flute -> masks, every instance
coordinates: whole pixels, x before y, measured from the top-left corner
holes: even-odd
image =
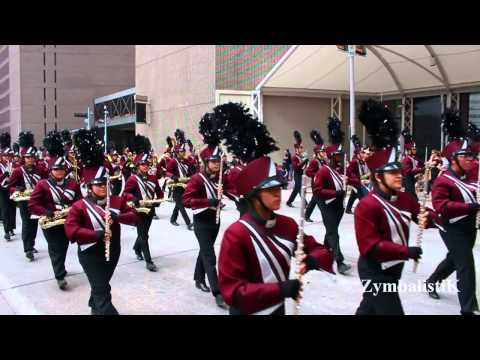
[[[480,203],[480,152],[477,157],[479,162],[478,171],[477,184],[477,188],[476,197],[477,203]],[[478,229],[480,225],[480,211],[477,212],[476,221],[476,225],[475,229]]]
[[[425,165],[425,171],[423,181],[423,190],[422,197],[420,202],[420,206],[419,217],[424,215],[426,211],[426,204],[428,196],[427,191],[428,193],[428,184],[431,168],[427,162]],[[421,247],[423,235],[424,227],[420,222],[418,225],[418,229],[416,241],[416,246]],[[413,267],[413,273],[416,273],[419,264],[419,260],[415,260]]]
[[[107,194],[105,212],[105,257],[107,262],[111,261],[110,260],[110,239],[107,238],[107,234],[110,234],[111,231],[110,226],[108,219],[109,220],[111,216],[110,209],[110,177],[111,176],[107,175],[107,181],[106,186]]]
[[[300,219],[298,232],[297,239],[297,247],[295,253],[296,267],[296,271],[295,273],[297,278],[300,282],[300,286],[301,286],[298,298],[295,301],[295,305],[293,313],[295,315],[299,315],[300,305],[300,300],[302,296],[303,292],[303,274],[299,271],[301,266],[303,262],[304,252],[304,235],[305,213],[305,203],[307,184],[307,176],[303,175],[302,178],[302,185],[300,194],[301,198],[300,215]]]
[[[216,224],[218,225],[220,221],[221,202],[222,198],[223,191],[222,190],[223,182],[222,184],[223,178],[223,162],[224,164],[223,157],[223,152],[220,151],[221,156],[220,160],[220,164],[218,188],[217,199],[218,197],[219,202],[217,206],[216,213]]]

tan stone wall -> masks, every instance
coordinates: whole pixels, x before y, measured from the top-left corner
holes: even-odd
[[[46,114],[47,132],[54,129],[56,122],[58,129],[84,127],[83,119],[74,117],[74,113],[78,112],[85,113],[89,105],[93,109],[93,99],[102,96],[121,90],[133,87],[135,83],[134,52],[134,45],[45,45],[20,46],[21,52],[21,105],[22,109],[21,118],[21,127],[34,132],[37,146],[41,144],[44,134],[44,103],[46,107]],[[57,111],[55,118],[55,104]],[[43,72],[45,69],[45,82]]]
[[[193,142],[201,147],[201,139],[198,133],[198,122],[204,113],[210,111],[215,105],[215,45],[136,45],[136,94],[148,96],[149,100],[147,107],[147,125],[137,124],[136,132],[150,137],[154,149],[163,149],[166,145],[166,136],[173,135],[176,128],[182,128]]]

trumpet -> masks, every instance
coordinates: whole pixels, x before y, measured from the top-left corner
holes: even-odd
[[[70,209],[70,207],[66,207],[68,208],[65,208],[55,212],[53,217],[49,218],[46,216],[41,216],[38,223],[43,230],[48,229],[56,226],[63,225],[64,225],[65,221]]]
[[[33,190],[27,190],[23,191],[15,191],[9,198],[15,202],[27,201],[29,200],[31,195],[33,192]]]

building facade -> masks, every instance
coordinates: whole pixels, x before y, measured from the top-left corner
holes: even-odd
[[[74,116],[75,113],[85,113],[88,107],[93,108],[93,99],[117,91],[133,87],[135,83],[135,46],[131,45],[4,45],[0,47],[0,131],[10,131],[14,140],[21,130],[31,130],[34,134],[38,146],[47,132],[56,129],[72,129],[84,127],[83,119]]]

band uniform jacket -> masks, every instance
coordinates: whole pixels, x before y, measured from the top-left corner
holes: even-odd
[[[323,164],[318,158],[313,158],[309,163],[306,169],[305,174],[313,180],[316,174],[320,168]]]
[[[279,283],[289,279],[291,258],[294,254],[296,246],[296,239],[299,229],[295,220],[289,217],[277,214],[274,219],[263,224],[247,212],[237,221],[227,228],[224,234],[219,257],[219,286],[222,294],[227,304],[238,309],[245,314],[270,314],[284,304],[284,299],[281,292]],[[332,273],[333,254],[321,244],[317,243],[313,237],[305,234],[304,239],[304,253],[317,259],[318,268]]]
[[[12,195],[16,190],[17,187],[22,187],[28,190],[33,190],[39,181],[48,177],[48,173],[44,167],[40,166],[34,166],[32,171],[27,171],[25,166],[21,166],[14,169],[10,177],[9,184],[9,191]]]
[[[399,192],[394,196],[388,197],[378,190],[375,189],[360,200],[354,212],[354,224],[357,242],[361,258],[367,261],[371,265],[371,269],[380,273],[402,263],[408,259],[408,247],[411,221],[417,222],[417,218],[420,210],[420,206],[416,199],[409,193],[403,192]],[[427,209],[429,214],[427,227],[433,227],[435,219],[435,212],[431,209]],[[397,275],[400,276],[401,268]]]
[[[184,206],[193,210],[194,216],[209,209],[215,211],[217,210],[216,207],[209,206],[209,199],[218,199],[218,188],[219,176],[218,174],[212,178],[203,171],[192,176],[188,183],[182,199]],[[222,179],[223,192],[226,193],[235,194],[235,188],[232,186],[228,176],[224,176]]]
[[[292,162],[293,168],[296,173],[303,173],[304,170],[307,164],[307,161],[301,159],[299,155],[298,156],[297,154],[292,157]]]
[[[325,164],[320,169],[315,176],[314,180],[313,191],[316,196],[325,202],[326,205],[328,205],[337,199],[338,195],[337,191],[346,191],[343,187],[343,182],[341,174],[329,166]],[[338,198],[341,200],[344,198]]]
[[[365,175],[369,174],[369,170],[365,162],[357,159],[353,159],[349,164],[346,170],[347,180],[347,185],[351,186],[355,189],[361,188],[363,185],[361,181],[361,177]]]
[[[476,195],[476,185],[467,182],[466,176],[460,177],[450,169],[438,177],[433,184],[432,191],[432,204],[438,216],[441,225],[452,224],[467,217],[476,215],[476,211],[473,211],[472,204],[477,204]]]
[[[71,207],[64,225],[66,234],[71,243],[77,243],[82,251],[95,244],[99,241],[104,242],[103,238],[98,240],[96,231],[105,231],[105,205],[101,206],[96,204],[88,197],[77,201]],[[125,198],[117,196],[111,196],[110,201],[110,209],[112,216],[113,223],[110,229],[112,233],[111,242],[120,244],[120,223],[133,226],[137,225],[139,218],[135,210],[127,205]]]
[[[152,175],[142,176],[138,174],[134,174],[129,177],[126,183],[124,193],[127,201],[134,200],[132,199],[145,200],[162,199],[164,195],[158,183],[156,176]]]
[[[48,212],[52,212],[58,209],[57,206],[62,207],[69,206],[81,197],[79,184],[75,182],[72,178],[66,179],[62,182],[56,182],[51,178],[40,180],[36,186],[29,200],[29,209],[32,214],[39,216],[47,215]]]

